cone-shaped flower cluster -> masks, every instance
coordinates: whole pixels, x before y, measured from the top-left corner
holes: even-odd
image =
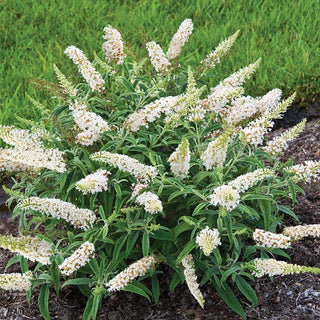
[[[94,256],[95,250],[94,245],[87,241],[81,245],[78,249],[74,251],[72,255],[64,260],[62,264],[59,265],[59,268],[62,274],[66,275],[70,275],[81,267],[88,263],[89,260]]]
[[[150,268],[154,267],[157,262],[157,258],[153,255],[149,255],[135,262],[128,267],[123,271],[121,272],[106,284],[107,289],[110,293],[116,291],[118,291],[124,289],[127,285],[129,283],[136,278],[140,276],[145,275]]]
[[[263,139],[266,133],[272,128],[274,123],[272,120],[282,118],[283,114],[287,109],[288,107],[293,101],[295,97],[295,93],[289,97],[289,98],[275,106],[274,108],[268,108],[262,116],[256,119],[251,122],[242,130],[242,134],[246,141],[251,144],[257,146],[263,143]]]
[[[139,131],[142,126],[148,128],[148,123],[153,122],[160,117],[162,113],[167,114],[173,110],[175,106],[178,102],[181,96],[167,96],[169,97],[164,97],[156,100],[144,106],[144,108],[137,111],[133,113],[125,120],[124,125],[125,128],[133,132]]]
[[[220,187],[215,188],[213,194],[210,196],[211,202],[214,206],[220,205],[229,211],[233,210],[237,207],[240,201],[240,193],[244,192],[251,187],[268,177],[274,175],[273,171],[269,169],[258,169],[253,172],[248,173],[240,176],[230,182],[226,185],[218,186]]]
[[[274,171],[269,169],[258,169],[256,170],[243,175],[238,176],[237,178],[232,181],[228,183],[228,185],[233,187],[234,188],[240,193],[244,192],[250,188],[251,187],[255,185],[259,182],[267,178],[275,175]]]
[[[88,110],[86,105],[81,103],[80,101],[76,101],[68,107],[72,112],[73,117],[75,122],[77,126],[81,131],[76,138],[79,143],[83,145],[92,145],[93,143],[101,138],[100,134],[106,131],[111,130],[107,122],[103,120],[103,118],[95,113]]]
[[[189,143],[188,139],[184,138],[178,146],[176,150],[171,154],[168,160],[170,163],[171,170],[175,176],[183,176],[188,174],[189,168],[190,156]]]
[[[1,126],[0,124],[0,138],[5,142],[8,144],[20,149],[24,149],[43,148],[44,146],[42,141],[41,141],[39,133],[33,133],[28,130],[18,129],[12,126]]]
[[[305,161],[304,164],[295,165],[289,168],[284,169],[286,172],[294,174],[290,179],[291,180],[296,183],[299,182],[308,182],[306,183],[314,182],[318,180],[319,180],[320,168],[320,161],[316,161],[308,160],[310,161]]]
[[[281,98],[282,92],[280,89],[273,89],[266,94],[258,101],[259,105],[259,111],[262,113],[266,112],[267,110],[271,110],[275,108],[279,103]]]
[[[310,272],[310,273],[319,274],[320,272],[320,268],[309,267],[293,264],[289,264],[283,261],[278,261],[274,259],[260,259],[256,258],[258,259],[254,259],[254,266],[255,270],[251,273],[256,277],[261,277],[265,275],[271,276],[280,275],[296,274]]]
[[[203,309],[204,306],[205,301],[201,292],[199,288],[199,285],[197,281],[197,277],[195,273],[193,258],[191,254],[189,254],[183,258],[182,263],[184,270],[183,270],[186,282],[191,293],[195,298]]]
[[[41,263],[47,265],[51,264],[50,260],[50,256],[53,254],[52,249],[52,244],[45,240],[44,239],[40,240],[37,238],[26,236],[15,237],[11,236],[0,235],[0,247],[5,248],[3,249],[8,249],[13,252],[17,253],[27,258],[32,261],[36,261]]]
[[[87,176],[76,183],[76,189],[77,189],[85,194],[89,193],[93,193],[92,194],[104,191],[108,189],[108,174],[111,174],[105,170],[100,169],[94,173]]]
[[[139,195],[138,195],[140,192],[148,187],[148,185],[139,183],[134,186],[134,189],[131,198],[137,197],[134,201],[140,205],[144,206],[145,211],[146,211],[152,214],[155,214],[162,211],[163,210],[162,203],[158,196],[154,193],[149,191],[144,192]]]
[[[72,97],[75,96],[77,96],[78,92],[78,91],[73,85],[65,76],[54,63],[53,67],[60,85],[62,88],[64,93],[67,94]]]
[[[23,291],[28,291],[31,287],[31,283],[30,281],[33,277],[32,273],[33,272],[29,271],[23,274],[17,273],[0,274],[0,288],[4,289],[5,290],[11,290],[16,291],[14,290]]]
[[[210,203],[216,206],[220,205],[222,206],[229,211],[231,211],[237,207],[240,201],[240,195],[238,191],[231,186],[227,185],[223,185],[214,189],[214,191],[212,195],[210,195]]]
[[[216,47],[214,51],[210,52],[207,56],[201,63],[202,64],[207,68],[214,68],[218,63],[219,65],[220,61],[221,57],[227,54],[235,41],[237,38],[239,34],[240,30],[238,30],[238,31],[223,41]]]
[[[104,39],[108,41],[104,42],[102,47],[105,52],[105,57],[108,62],[109,63],[113,61],[117,64],[122,65],[126,56],[123,51],[123,41],[120,32],[116,29],[109,25],[107,25],[109,26],[104,28],[104,34],[103,39]]]
[[[170,61],[171,60],[174,59],[178,57],[182,49],[182,48],[188,40],[193,30],[193,24],[191,19],[185,19],[181,24],[178,30],[174,35],[171,41],[167,52],[166,55]]]
[[[45,149],[39,133],[32,133],[27,130],[23,130],[12,127],[0,126],[0,138],[8,144],[13,145],[15,148],[5,149],[0,149],[0,170],[6,170],[10,172],[30,170],[36,170],[46,168],[60,172],[64,172],[66,168],[63,158],[64,153],[56,149]]]
[[[81,228],[86,230],[92,226],[96,219],[95,213],[88,209],[81,209],[69,202],[65,202],[59,199],[43,198],[34,197],[30,197],[22,201],[18,204],[21,209],[27,210],[29,209],[41,212],[43,214],[59,219],[63,219],[69,222],[77,228]]]
[[[291,238],[282,234],[277,234],[260,229],[256,229],[253,234],[253,239],[258,245],[269,248],[280,248],[284,249],[289,247],[291,244],[290,242]]]
[[[143,181],[147,183],[151,180],[158,175],[157,169],[151,166],[144,165],[137,160],[128,156],[120,154],[107,152],[108,151],[101,151],[103,152],[98,152],[91,155],[91,159],[97,161],[101,161],[106,163],[123,171],[128,172],[135,176],[138,181]]]
[[[156,42],[152,41],[146,44],[146,45],[149,55],[152,64],[157,72],[164,72],[168,70],[168,68],[171,64],[165,55],[163,51],[159,45]]]
[[[306,119],[304,119],[304,120],[292,128],[287,130],[279,136],[268,142],[267,145],[262,149],[268,153],[272,156],[285,150],[288,148],[288,142],[294,140],[302,131],[305,125],[306,121]]]
[[[302,225],[287,227],[284,228],[282,232],[284,235],[289,237],[293,240],[298,240],[302,238],[310,236],[311,237],[320,237],[320,224],[312,224],[308,225]]]
[[[202,229],[196,238],[196,242],[200,247],[203,252],[206,256],[209,256],[214,249],[219,245],[221,245],[221,242],[219,233],[218,229],[211,229],[210,230],[208,226],[204,229]]]
[[[210,142],[206,150],[202,153],[201,158],[206,169],[210,170],[214,167],[222,167],[225,161],[226,157],[227,150],[230,139],[229,138],[230,133],[226,131],[226,133],[221,135],[215,140]]]
[[[74,46],[68,46],[64,52],[68,55],[68,57],[72,59],[75,64],[78,65],[79,71],[87,82],[92,90],[93,91],[103,91],[104,87],[104,83],[105,83],[101,76],[99,72],[98,73],[87,58],[82,51]]]

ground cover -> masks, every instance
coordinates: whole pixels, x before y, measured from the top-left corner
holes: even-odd
[[[277,87],[284,91],[286,97],[295,90],[298,94],[298,100],[313,100],[319,93],[319,76],[314,72],[318,66],[320,54],[319,42],[320,38],[320,1],[235,1],[205,0],[200,2],[192,1],[168,1],[156,0],[151,2],[146,0],[132,1],[98,1],[88,0],[63,2],[59,1],[9,0],[1,0],[0,6],[0,121],[3,125],[16,123],[15,114],[36,118],[37,114],[29,100],[25,97],[25,92],[48,106],[54,106],[50,94],[46,94],[36,86],[31,84],[32,79],[45,79],[52,82],[56,81],[52,67],[55,62],[62,68],[65,74],[73,74],[75,70],[69,63],[63,52],[68,45],[75,45],[82,49],[92,61],[94,51],[102,57],[101,40],[103,27],[109,24],[121,30],[126,46],[127,56],[146,57],[145,43],[153,39],[166,49],[170,39],[179,24],[186,18],[191,18],[195,26],[194,34],[185,48],[180,62],[182,66],[195,65],[211,50],[226,37],[240,29],[241,33],[231,57],[224,64],[223,68],[216,67],[212,80],[224,78],[232,72],[262,57],[262,62],[254,80],[247,83],[247,94],[261,95],[271,89]]]

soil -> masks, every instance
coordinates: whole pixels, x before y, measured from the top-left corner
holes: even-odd
[[[158,305],[148,302],[144,297],[124,292],[117,293],[104,299],[97,319],[116,320],[149,320],[153,319],[162,320],[191,320],[214,319],[218,320],[229,319],[237,320],[241,318],[228,308],[218,295],[210,284],[201,288],[206,301],[204,310],[202,309],[191,295],[185,284],[178,286],[174,294],[168,291],[168,279],[164,273],[160,279],[161,293]],[[303,320],[320,319],[320,275],[300,274],[301,275],[275,276],[272,281],[267,276],[251,283],[257,293],[259,300],[258,306],[252,310],[243,296],[239,292],[237,295],[245,310],[248,319],[253,320],[277,320]],[[304,131],[280,157],[284,160],[293,159],[296,164],[301,163],[306,160],[320,160],[320,120],[318,118],[309,120]],[[0,320],[19,320],[26,319],[35,320],[42,319],[37,304],[38,291],[33,292],[30,305],[27,301],[24,293],[4,291],[0,289]],[[85,306],[86,300],[76,288],[65,287],[58,298],[52,290],[50,294],[49,307],[52,319],[65,320],[72,320],[81,319]],[[299,204],[294,207],[294,211],[299,218],[301,223],[320,223],[320,183],[313,183],[305,186],[305,195],[298,195]],[[320,267],[320,239],[307,238],[293,243],[293,249],[288,249],[287,253],[292,257],[292,263],[315,267]],[[0,233],[18,235],[18,223],[7,216],[0,219]],[[282,132],[284,127],[291,126],[301,119],[301,114],[293,114],[289,116],[289,121],[282,123],[281,127],[272,132],[270,136],[277,135]],[[8,251],[0,248],[0,273],[3,273],[6,263],[14,255]],[[298,222],[290,218],[285,218],[285,225],[294,225]],[[18,265],[14,265],[5,272],[20,272]],[[314,117],[320,114],[314,115],[312,109],[306,116]],[[0,200],[4,196],[0,194]]]

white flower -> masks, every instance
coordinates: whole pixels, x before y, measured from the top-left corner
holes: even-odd
[[[135,262],[128,267],[123,271],[121,272],[106,284],[107,289],[110,293],[116,291],[118,291],[124,289],[127,285],[129,283],[136,278],[140,276],[145,275],[148,270],[154,266],[157,262],[157,258],[153,255],[149,255]]]
[[[320,224],[312,224],[308,225],[302,225],[287,227],[284,228],[282,233],[287,236],[291,238],[293,240],[298,240],[302,238],[310,236],[313,237],[320,237]]]
[[[256,170],[243,175],[238,176],[238,177],[227,184],[237,190],[237,192],[241,193],[247,190],[251,187],[258,183],[258,182],[263,180],[266,178],[274,175],[273,171],[269,169],[258,169]]]
[[[202,64],[208,68],[214,68],[219,62],[220,64],[220,58],[228,53],[233,44],[237,38],[239,34],[240,30],[238,30],[238,31],[223,41],[216,47],[214,51],[211,51],[201,63]]]
[[[201,292],[199,288],[199,285],[197,281],[197,277],[195,273],[194,265],[192,256],[193,255],[189,254],[182,259],[182,264],[184,268],[184,270],[183,270],[186,282],[191,293],[195,298],[203,309],[204,303],[205,301]]]
[[[279,275],[296,274],[308,272],[316,274],[320,274],[320,269],[311,267],[302,266],[294,264],[289,264],[283,261],[278,261],[274,259],[260,259],[256,258],[258,259],[254,259],[254,265],[255,271],[252,272],[253,275],[257,277],[261,277],[265,275],[273,276],[275,275]]]
[[[48,149],[36,148],[30,149],[16,148],[11,149],[0,149],[0,167],[5,170],[9,171],[32,170],[37,170],[45,168],[59,172],[64,172],[66,169],[66,165],[63,159],[64,153],[57,149]]]
[[[65,202],[59,199],[43,198],[34,197],[30,197],[22,201],[17,205],[21,208],[25,210],[31,209],[42,213],[48,216],[50,215],[55,218],[59,219],[63,219],[69,222],[74,226],[86,230],[92,226],[96,219],[95,213],[88,209],[81,209],[69,202]]]
[[[93,193],[92,194],[104,191],[108,189],[108,174],[111,174],[105,170],[100,169],[94,173],[87,176],[76,183],[76,189],[77,189],[85,194],[89,193]]]
[[[203,163],[206,168],[206,170],[211,170],[214,166],[221,167],[222,167],[225,161],[229,140],[229,134],[222,134],[215,140],[210,142],[207,148],[201,155],[201,159]]]
[[[53,67],[61,87],[63,88],[63,92],[69,95],[70,96],[77,96],[78,92],[78,91],[73,85],[58,68],[54,63]]]
[[[272,156],[285,150],[288,148],[288,142],[293,140],[301,133],[304,128],[306,122],[306,118],[304,120],[292,128],[289,129],[285,131],[279,136],[275,137],[273,140],[269,141],[265,147],[262,149]]]
[[[77,126],[81,131],[76,138],[79,143],[83,145],[92,145],[93,143],[101,138],[100,134],[111,129],[108,124],[102,117],[88,110],[85,104],[83,104],[79,101],[75,101],[75,103],[70,105],[69,108],[72,112],[73,117],[75,122]]]
[[[291,180],[296,183],[299,182],[308,182],[306,183],[314,182],[318,180],[319,180],[320,168],[320,161],[316,161],[308,160],[310,161],[305,161],[304,164],[295,165],[289,168],[284,168],[286,172],[294,174],[290,179]]]
[[[268,120],[267,120],[265,116],[263,116],[250,122],[242,131],[242,133],[246,141],[250,144],[257,146],[263,143],[263,139],[266,133],[272,128],[274,123],[272,121]]]
[[[0,247],[5,248],[3,249],[8,249],[13,252],[17,253],[27,258],[32,261],[36,261],[41,263],[47,265],[51,264],[50,257],[53,254],[52,249],[52,244],[45,240],[44,239],[40,240],[38,238],[27,236],[23,236],[17,237],[1,235],[0,238]]]
[[[238,87],[242,85],[246,79],[248,79],[255,70],[259,67],[261,60],[262,59],[258,59],[255,63],[251,64],[248,66],[234,73],[219,83],[222,85],[226,86],[228,85],[234,87]]]
[[[221,242],[219,233],[218,229],[211,229],[207,226],[205,229],[201,230],[199,234],[196,238],[196,242],[200,247],[206,256],[209,256],[214,249],[219,245],[221,245]]]
[[[173,153],[170,156],[168,160],[170,163],[171,170],[175,176],[183,176],[188,174],[190,158],[189,142],[188,139],[184,138]]]
[[[253,240],[259,245],[264,247],[283,248],[283,249],[287,248],[291,245],[290,241],[290,237],[285,236],[282,234],[277,234],[260,229],[256,229],[253,234]]]
[[[106,163],[123,171],[128,172],[135,176],[138,181],[143,181],[148,182],[158,175],[158,172],[156,168],[152,166],[148,166],[141,163],[137,160],[128,156],[120,154],[107,152],[108,151],[101,151],[103,152],[98,152],[91,155],[91,159],[97,161],[101,161]]]
[[[88,263],[89,260],[94,256],[95,250],[94,245],[88,241],[87,241],[81,245],[78,249],[74,251],[72,255],[64,260],[62,264],[59,265],[59,269],[60,269],[62,274],[69,276],[70,275],[81,267]]]
[[[141,194],[136,198],[135,202],[139,204],[144,206],[145,211],[146,211],[152,214],[155,214],[162,211],[163,210],[162,203],[159,198],[156,194],[152,192],[146,191]]]
[[[243,120],[252,117],[258,110],[258,100],[253,98],[249,96],[247,97],[240,97],[236,99],[231,102],[231,106],[228,111],[226,118],[228,125],[235,125],[242,121]]]
[[[171,64],[166,57],[162,50],[160,46],[153,41],[152,42],[148,42],[146,45],[151,61],[152,64],[157,72],[163,72],[168,70],[168,68]]]
[[[43,148],[44,146],[41,140],[41,136],[38,131],[38,133],[33,133],[28,130],[14,128],[13,126],[4,126],[0,125],[0,138],[5,142],[15,147],[20,149],[24,149]]]
[[[282,92],[280,89],[273,89],[263,96],[263,97],[259,99],[258,98],[259,112],[263,113],[267,111],[267,110],[271,110],[276,106],[279,104],[281,98]]]
[[[124,125],[125,128],[133,132],[139,131],[141,126],[148,127],[148,123],[153,122],[160,117],[162,113],[167,114],[171,112],[174,108],[181,96],[167,96],[169,97],[164,97],[156,100],[144,106],[144,108],[137,111],[132,114],[125,120]]]
[[[237,190],[236,190],[231,186],[226,185],[222,185],[214,189],[214,191],[212,195],[210,195],[211,203],[212,204],[216,206],[219,205],[223,206],[223,207],[229,211],[231,211],[237,207],[240,201],[240,195]]]
[[[221,85],[221,84],[211,89],[211,93],[208,97],[204,99],[199,102],[202,107],[208,112],[214,112],[218,114],[222,114],[223,115],[226,111],[224,107],[228,104],[227,103],[240,96],[244,91],[245,90],[241,87],[235,87],[227,85]]]
[[[74,46],[68,46],[64,52],[70,57],[77,66],[78,64],[79,71],[87,82],[93,91],[103,91],[104,87],[104,83],[105,83],[101,76],[99,72],[97,72],[90,62],[80,49],[79,49]]]
[[[124,62],[124,59],[126,56],[123,51],[123,41],[120,32],[116,29],[109,25],[107,25],[109,26],[104,28],[104,34],[103,38],[108,41],[103,43],[102,47],[105,52],[105,56],[108,62],[109,63],[114,60],[116,64],[120,64],[121,66]]]
[[[169,48],[166,55],[170,60],[174,59],[179,56],[180,52],[181,52],[182,48],[187,41],[193,30],[193,24],[191,19],[185,19],[181,24],[178,30],[173,37],[170,43]]]
[[[14,290],[23,291],[27,291],[31,288],[31,284],[30,280],[33,278],[31,270],[27,272],[22,274],[18,273],[16,273],[0,274],[0,288],[4,289],[5,290],[11,290],[16,291]]]

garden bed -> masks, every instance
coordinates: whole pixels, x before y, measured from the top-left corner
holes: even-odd
[[[159,279],[162,290],[158,305],[151,304],[143,297],[123,292],[116,293],[102,301],[102,308],[98,315],[97,319],[119,320],[124,319],[164,319],[168,320],[207,319],[241,319],[227,307],[210,284],[202,288],[206,302],[204,310],[198,305],[185,284],[178,286],[174,294],[168,292],[169,282],[164,270],[163,274]],[[260,301],[255,309],[250,309],[250,305],[239,292],[237,296],[245,308],[248,319],[292,319],[320,319],[320,306],[318,302],[320,295],[320,276],[309,274],[284,276],[275,276],[273,282],[266,276],[252,283]],[[320,119],[313,119],[308,122],[304,131],[290,146],[288,150],[281,155],[283,161],[292,157],[296,164],[301,163],[306,160],[320,160]],[[33,294],[29,305],[24,293],[12,293],[0,290],[0,319],[30,319],[35,320],[42,319],[37,304],[37,290]],[[81,319],[85,306],[86,300],[74,287],[67,287],[61,290],[61,294],[57,298],[52,289],[49,304],[52,319],[66,320]],[[314,183],[305,186],[305,195],[298,195],[299,205],[294,207],[294,211],[303,224],[320,223],[320,183]],[[320,239],[306,238],[293,244],[293,248],[286,251],[292,258],[292,263],[315,267],[320,267]],[[0,233],[18,235],[18,222],[7,217],[0,219]],[[0,249],[0,273],[4,272],[5,264],[14,255],[7,250]],[[284,224],[289,226],[298,223],[291,218],[285,218]],[[6,272],[20,272],[19,265],[13,265]],[[280,128],[271,133],[272,136],[284,130]]]

